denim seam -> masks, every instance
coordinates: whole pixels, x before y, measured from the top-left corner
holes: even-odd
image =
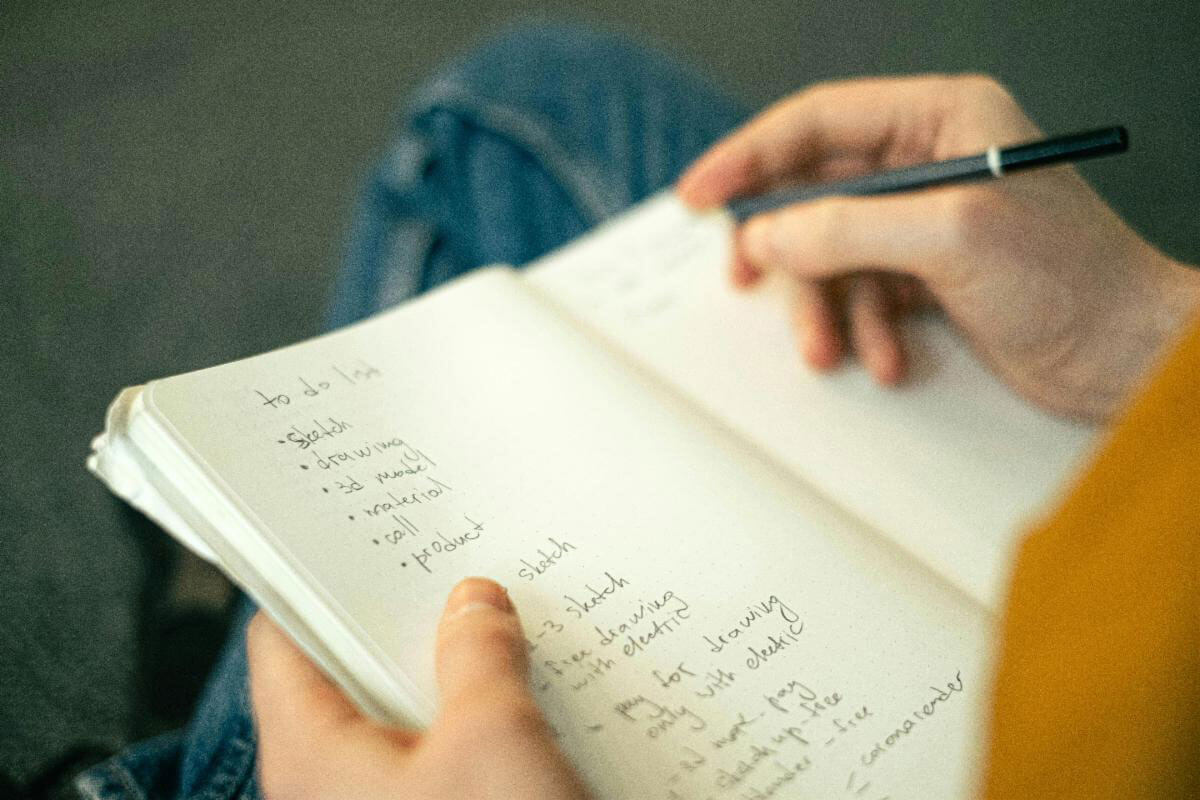
[[[428,255],[433,249],[435,237],[431,232],[431,224],[423,220],[393,220],[385,234],[381,252],[383,263],[396,263],[398,253],[410,254],[421,253],[422,270],[412,271],[400,269],[383,270],[380,275],[375,276],[369,309],[370,314],[396,305],[418,294],[425,284],[428,267]]]
[[[234,790],[245,781],[248,767],[252,768],[255,762],[254,754],[255,750],[252,738],[244,734],[227,740],[227,744],[213,759],[222,765],[199,789],[188,796],[188,800],[229,800],[235,796]]]
[[[592,226],[620,210],[621,204],[617,198],[609,197],[595,167],[571,157],[558,141],[552,126],[537,120],[535,114],[518,110],[506,104],[490,100],[447,82],[436,84],[425,93],[425,99],[414,106],[412,118],[438,111],[444,111],[464,117],[480,128],[507,138],[537,161],[568,196],[575,207]]]
[[[75,788],[82,796],[96,800],[147,800],[140,785],[125,766],[114,760],[89,769],[74,781]]]

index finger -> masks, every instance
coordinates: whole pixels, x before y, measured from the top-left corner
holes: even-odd
[[[287,735],[295,731],[299,720],[310,726],[335,728],[360,719],[360,714],[353,705],[279,628],[260,611],[251,620],[247,629],[248,680],[254,716],[260,725]]]
[[[278,627],[259,612],[251,621],[246,633],[250,696],[257,736],[259,785],[266,797],[338,795],[344,782],[364,786],[394,784],[395,770],[404,764],[404,757],[418,738],[414,732],[381,727],[359,713],[355,707]]]
[[[911,162],[930,157],[940,120],[948,113],[948,76],[935,75],[903,78],[863,79],[820,84],[776,103],[706,152],[683,174],[676,187],[683,201],[701,208],[718,206],[738,196],[765,191],[784,179],[810,177],[823,162],[859,163],[866,169],[881,162],[890,153],[912,151]]]

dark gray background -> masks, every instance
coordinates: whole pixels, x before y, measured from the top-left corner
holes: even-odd
[[[212,626],[181,634],[161,621],[191,609],[220,609],[229,595],[222,583],[124,511],[81,468],[88,440],[99,429],[106,403],[123,385],[244,356],[317,331],[355,191],[401,97],[442,60],[498,26],[548,6],[515,2],[177,2],[13,3],[0,4],[0,547],[0,775],[21,784],[59,758],[76,763],[170,722],[183,711],[153,698],[175,675],[187,690],[211,652]],[[756,105],[821,78],[928,70],[990,72],[1004,80],[1047,132],[1124,122],[1132,131],[1132,153],[1084,169],[1102,193],[1143,233],[1178,258],[1200,262],[1198,154],[1200,5],[1190,0],[1163,3],[1057,2],[860,3],[838,2],[625,2],[563,4],[577,17],[608,21],[660,42]]]

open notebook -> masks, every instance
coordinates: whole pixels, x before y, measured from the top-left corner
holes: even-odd
[[[242,585],[364,709],[383,719],[426,725],[437,707],[431,665],[432,632],[450,586],[466,575],[490,575],[510,588],[531,646],[534,688],[564,747],[600,797],[746,797],[949,798],[970,795],[982,753],[992,629],[1012,548],[1023,526],[1050,499],[1089,445],[1093,431],[1040,414],[995,382],[941,322],[916,323],[919,380],[898,392],[880,389],[857,367],[818,377],[800,365],[778,288],[735,295],[723,277],[731,224],[722,214],[692,215],[669,194],[660,196],[525,270],[487,268],[348,329],[260,356],[126,390],[115,400],[89,465],[108,485]]]

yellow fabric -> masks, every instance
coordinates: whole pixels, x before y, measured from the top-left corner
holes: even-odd
[[[1130,407],[1106,445],[1058,511],[1023,543],[1013,578],[1004,623],[991,726],[991,748],[984,795],[991,800],[1042,798],[1200,798],[1200,324],[1193,326],[1150,385]]]

